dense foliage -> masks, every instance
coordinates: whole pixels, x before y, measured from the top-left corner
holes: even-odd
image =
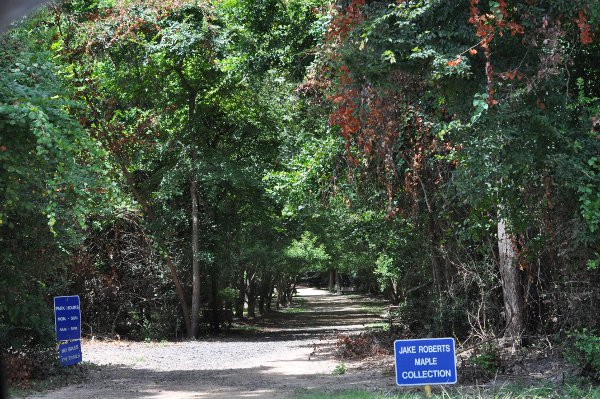
[[[595,77],[589,59],[599,54],[592,30],[598,11],[597,4],[498,2],[402,2],[396,5],[356,0],[339,7],[327,35],[320,65],[315,68],[315,83],[334,104],[329,122],[344,136],[349,182],[355,185],[353,207],[385,209],[387,219],[401,219],[411,225],[394,240],[393,257],[382,247],[374,272],[387,277],[393,292],[398,290],[389,269],[397,272],[403,268],[393,259],[403,253],[427,253],[428,262],[412,261],[400,276],[418,276],[434,285],[420,303],[430,303],[434,326],[447,333],[461,333],[473,328],[482,334],[502,330],[509,335],[531,332],[561,331],[580,324],[597,324],[598,314],[593,309],[593,298],[597,298],[597,249],[599,244],[595,229],[598,173],[594,170],[599,147],[595,117],[597,113]],[[403,290],[410,290],[416,283],[405,278]],[[580,302],[576,306],[569,300],[575,290]],[[416,241],[427,247],[415,250]],[[410,235],[425,235],[419,241]]]
[[[600,202],[600,91],[596,61],[600,55],[600,7],[594,1],[468,1],[265,0],[185,1],[70,0],[53,4],[2,35],[0,65],[0,343],[4,348],[52,342],[51,297],[72,292],[82,296],[85,333],[128,336],[136,339],[195,337],[228,326],[233,318],[252,317],[290,303],[299,277],[335,289],[350,285],[385,296],[396,304],[405,322],[398,334],[449,334],[460,338],[561,333],[587,328],[592,341],[599,324]]]

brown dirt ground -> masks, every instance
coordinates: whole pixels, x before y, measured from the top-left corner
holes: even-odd
[[[92,367],[86,382],[30,397],[52,399],[98,399],[109,398],[136,399],[140,398],[157,399],[175,398],[188,399],[213,398],[258,398],[267,399],[291,397],[298,393],[314,390],[329,391],[356,389],[387,391],[395,390],[394,378],[388,367],[369,367],[359,360],[342,360],[347,370],[343,375],[332,375],[333,371],[342,361],[332,356],[336,350],[337,334],[357,333],[365,330],[365,325],[383,321],[372,309],[381,303],[369,298],[355,295],[332,295],[325,291],[300,287],[298,294],[301,306],[292,312],[276,312],[254,323],[260,331],[196,341],[151,343],[87,340],[82,343],[83,359],[99,367]]]
[[[298,291],[298,307],[290,311],[274,312],[249,324],[249,331],[195,341],[148,343],[141,342],[84,340],[82,346],[84,361],[92,363],[86,382],[29,397],[51,399],[168,399],[237,398],[279,399],[295,397],[299,393],[314,391],[332,392],[351,389],[392,393],[421,390],[421,388],[400,388],[395,385],[393,356],[385,348],[391,345],[393,338],[384,332],[372,351],[357,356],[340,342],[343,336],[350,336],[352,345],[357,343],[369,324],[386,322],[376,311],[386,304],[374,299],[358,295],[332,295],[326,291],[301,287]],[[512,383],[530,385],[551,384],[558,388],[563,384],[566,376],[576,374],[576,370],[565,362],[559,351],[554,349],[548,340],[545,346],[541,340],[536,350],[512,351],[505,347],[499,355],[500,361],[497,374],[483,373],[481,367],[474,367],[468,359],[478,357],[478,346],[467,350],[457,343],[459,384],[455,389],[464,394],[471,392],[476,396],[481,390],[492,389]],[[342,376],[331,373],[342,363],[347,371]],[[447,391],[443,386],[433,389],[437,391]],[[369,345],[356,345],[360,349]],[[340,357],[343,353],[351,358]]]

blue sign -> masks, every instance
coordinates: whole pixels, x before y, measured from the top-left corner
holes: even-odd
[[[455,353],[455,344],[453,338],[432,338],[429,339],[396,340],[394,344],[396,375],[396,383],[401,386],[412,385],[426,385],[455,384],[457,380]]]
[[[76,340],[71,342],[65,343],[59,345],[59,351],[60,365],[64,367],[73,365],[78,363],[82,361],[82,354],[81,350],[80,341]]]
[[[57,338],[58,341],[64,341],[80,339],[81,337],[81,324],[80,301],[79,296],[61,296],[54,298],[55,320],[55,326]]]

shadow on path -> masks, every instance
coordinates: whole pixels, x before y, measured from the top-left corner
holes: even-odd
[[[373,386],[375,380],[382,377],[371,374],[334,376],[326,374],[304,375],[283,372],[275,367],[261,366],[248,369],[205,370],[197,371],[186,370],[160,371],[131,368],[120,366],[107,366],[94,372],[94,379],[102,382],[101,386],[96,385],[87,390],[86,385],[71,386],[43,397],[47,399],[98,399],[109,398],[132,399],[179,399],[224,398],[252,398],[273,399],[288,398],[296,393],[321,389],[334,386],[338,389],[368,389]],[[388,386],[394,386],[393,381]]]
[[[319,335],[335,332],[347,332],[364,330],[365,325],[383,321],[377,310],[386,305],[381,301],[354,294],[349,296],[332,294],[327,291],[304,287],[299,287],[298,295],[295,300],[299,307],[290,312],[284,311],[275,311],[256,321],[255,325],[264,330],[259,335],[283,339],[300,335],[312,334]]]
[[[250,398],[273,399],[288,398],[300,391],[342,389],[389,389],[395,385],[393,379],[379,372],[355,371],[339,376],[332,375],[332,371],[341,363],[330,355],[335,349],[335,338],[331,333],[359,332],[365,329],[365,324],[380,322],[381,318],[376,313],[384,304],[366,297],[333,295],[325,291],[300,287],[297,299],[299,306],[291,311],[274,312],[253,322],[260,329],[256,332],[208,338],[204,340],[164,343],[122,342],[99,342],[87,341],[82,344],[84,359],[99,366],[91,371],[89,380],[84,384],[67,387],[57,391],[34,396],[49,399],[146,399]]]

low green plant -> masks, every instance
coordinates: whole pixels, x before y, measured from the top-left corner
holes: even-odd
[[[568,358],[575,363],[581,366],[585,372],[589,374],[594,378],[599,379],[600,377],[600,336],[595,335],[592,331],[584,328],[580,331],[575,331],[568,336],[572,339],[572,347],[568,354]]]
[[[401,396],[370,392],[350,390],[351,391],[347,391],[335,393],[329,393],[319,392],[307,393],[300,396],[293,398],[296,399],[391,399],[395,398],[410,399],[422,399],[423,395],[421,394],[408,394]]]
[[[445,387],[437,388],[434,392],[433,398],[442,399],[600,399],[600,387],[595,387],[583,384],[566,385],[560,389],[554,386],[537,386],[531,387],[509,384],[498,387]],[[320,392],[307,392],[293,397],[293,399],[421,399],[425,397],[423,391],[412,392],[388,393],[349,390],[332,393]]]
[[[497,348],[494,345],[488,344],[481,346],[480,350],[469,359],[469,363],[479,368],[486,373],[491,375],[496,374],[500,366],[500,359]]]
[[[291,306],[293,307],[283,308],[282,311],[284,313],[295,314],[299,313],[303,313],[307,311],[308,310],[304,307],[300,306]]]
[[[302,313],[307,311],[308,309],[307,304],[307,300],[303,298],[296,298],[291,306],[281,309],[282,312],[295,314],[296,313]]]
[[[231,332],[248,333],[257,333],[262,331],[263,330],[259,327],[251,325],[234,325],[230,330]]]
[[[219,298],[225,302],[232,303],[234,303],[237,298],[238,294],[238,291],[232,288],[226,287],[228,288],[221,289],[218,294]]]
[[[586,381],[581,381],[577,383],[569,383],[564,386],[562,390],[563,392],[563,397],[567,398],[596,399],[600,399],[600,386],[592,386],[584,382]]]
[[[361,305],[362,310],[363,310],[367,313],[372,314],[379,315],[383,314],[386,310],[386,305],[379,303],[369,303]]]
[[[334,375],[342,375],[346,373],[347,369],[344,363],[339,363],[334,369],[332,373]]]
[[[365,327],[368,330],[379,330],[386,331],[386,332],[390,330],[390,324],[386,322],[377,322],[379,323],[374,323],[366,324]]]

